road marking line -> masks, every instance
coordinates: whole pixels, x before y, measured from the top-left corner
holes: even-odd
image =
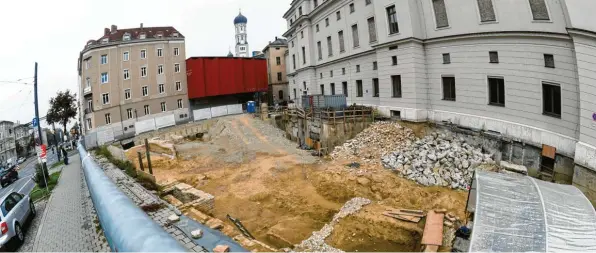
[[[25,183],[23,186],[24,187],[22,187],[17,191],[20,193],[22,189],[26,187],[28,183],[32,180],[32,178],[28,178],[30,179],[26,182]]]

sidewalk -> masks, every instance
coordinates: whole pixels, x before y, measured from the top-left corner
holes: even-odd
[[[33,251],[63,251],[92,252],[105,251],[109,251],[102,233],[98,233],[94,221],[94,214],[93,205],[89,197],[89,193],[84,180],[80,159],[78,155],[74,155],[69,157],[70,164],[63,167],[59,181],[48,202],[45,210],[41,219],[41,223],[38,229],[33,246]]]

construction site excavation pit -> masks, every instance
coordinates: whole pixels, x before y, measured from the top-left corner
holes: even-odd
[[[424,222],[415,223],[397,220],[382,214],[389,208],[398,208],[424,210],[443,209],[463,218],[467,192],[438,186],[424,186],[402,177],[394,171],[383,167],[381,160],[385,153],[370,155],[343,156],[339,154],[321,158],[313,156],[310,151],[299,149],[297,144],[287,139],[285,133],[266,122],[246,114],[216,119],[202,140],[180,139],[171,143],[176,154],[174,158],[163,156],[152,156],[153,173],[158,184],[170,187],[183,183],[213,197],[212,209],[203,211],[207,216],[223,221],[233,232],[222,230],[232,237],[240,234],[227,215],[239,220],[255,239],[279,251],[290,249],[300,251],[360,251],[405,252],[418,251],[424,227]],[[391,140],[404,142],[392,148],[408,145],[407,141],[415,138],[413,131],[405,132],[382,132],[389,135],[406,134],[400,139]],[[136,151],[131,150],[125,154],[139,169]],[[169,191],[175,198],[188,196],[175,191]],[[366,149],[381,152],[374,148],[360,147],[362,151]],[[184,199],[183,204],[190,203],[191,199]],[[356,159],[376,160],[375,163]],[[355,162],[361,166],[346,166]],[[324,234],[321,239],[315,236]],[[370,202],[362,204],[364,199]]]

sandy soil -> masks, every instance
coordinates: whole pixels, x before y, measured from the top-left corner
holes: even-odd
[[[339,161],[317,160],[304,151],[296,149],[296,145],[284,139],[281,134],[273,134],[272,130],[262,122],[246,116],[223,119],[223,130],[209,142],[188,142],[175,146],[179,156],[173,160],[163,157],[152,157],[153,169],[158,182],[182,181],[214,195],[216,199],[212,215],[226,222],[227,213],[239,219],[256,238],[277,248],[289,247],[309,237],[313,231],[321,229],[333,216],[345,202],[354,197],[363,197],[371,199],[373,203],[354,215],[344,218],[336,227],[327,241],[331,246],[347,251],[418,251],[423,228],[423,221],[418,224],[398,221],[381,215],[386,207],[428,210],[438,208],[445,208],[463,218],[467,193],[439,187],[424,187],[402,178],[376,165],[364,166],[356,170],[344,166],[351,161]],[[134,150],[126,154],[134,159],[136,154]]]

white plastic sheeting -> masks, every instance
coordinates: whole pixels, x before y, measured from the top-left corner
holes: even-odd
[[[168,115],[160,117],[156,117],[155,120],[155,125],[157,129],[165,128],[166,127],[173,126],[176,124],[175,119],[175,115],[173,114],[169,115]]]
[[[227,105],[227,109],[228,115],[238,114],[242,114],[243,113],[242,106],[241,104],[236,104],[234,105]]]
[[[228,115],[227,106],[220,106],[216,107],[212,107],[211,109],[211,113],[212,117],[218,117]]]
[[[136,135],[147,132],[156,130],[155,120],[152,118],[150,119],[144,120],[135,122],[135,131]]]
[[[211,109],[209,108],[207,108],[205,109],[194,110],[193,112],[195,122],[196,121],[213,118],[212,117],[211,113]]]
[[[573,186],[556,184],[537,180],[527,176],[494,173],[492,172],[477,171],[475,177],[477,185],[474,221],[469,252],[536,252],[587,251],[596,252],[596,212],[591,204],[581,191]]]

